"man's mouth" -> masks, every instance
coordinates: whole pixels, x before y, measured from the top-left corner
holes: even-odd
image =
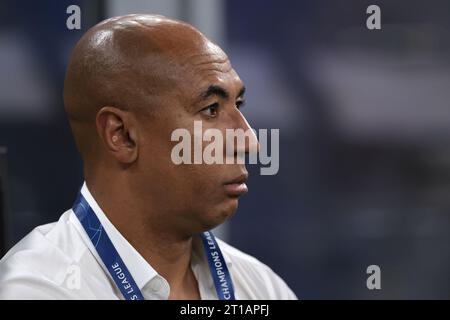
[[[232,197],[238,197],[248,192],[248,188],[246,184],[247,179],[248,177],[248,173],[244,172],[246,173],[244,173],[229,181],[224,184],[225,190],[227,194],[228,195]]]

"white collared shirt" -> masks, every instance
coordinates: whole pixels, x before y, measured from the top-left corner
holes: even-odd
[[[84,229],[73,211],[69,209],[60,217],[59,221],[37,227],[13,247],[0,261],[0,299],[123,299],[122,294],[115,284]],[[236,299],[296,299],[295,295],[281,278],[267,266],[256,259],[217,239],[218,243],[230,272],[235,291]],[[108,219],[84,183],[81,192],[93,210],[120,256],[125,263],[145,299],[169,299],[170,286],[120,233]],[[218,299],[203,249],[201,239],[197,237],[193,241],[193,251],[191,259],[191,267],[198,283],[201,298],[209,300]]]

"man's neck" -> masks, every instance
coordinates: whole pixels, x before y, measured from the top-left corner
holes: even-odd
[[[159,274],[169,282],[171,290],[169,298],[180,299],[193,299],[200,298],[198,290],[197,282],[190,267],[192,251],[192,236],[181,236],[156,221],[152,222],[152,213],[149,207],[140,208],[138,203],[131,201],[131,197],[127,196],[126,191],[121,193],[117,196],[116,192],[105,192],[106,190],[93,184],[87,184],[89,190],[100,207],[111,222],[124,237]]]
[[[193,299],[200,298],[198,294],[198,285],[194,275],[190,267],[192,252],[192,237],[185,240],[170,240],[164,235],[152,234],[150,237],[148,232],[143,237],[139,237],[131,235],[123,235],[131,244],[157,272],[169,282],[170,286],[170,299]]]

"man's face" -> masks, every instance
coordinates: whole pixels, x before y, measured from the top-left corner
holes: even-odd
[[[239,196],[246,192],[244,188],[229,183],[245,180],[247,172],[244,164],[236,164],[235,154],[226,154],[225,141],[225,129],[250,129],[249,125],[239,109],[243,101],[244,88],[243,84],[224,53],[214,45],[208,44],[200,54],[187,55],[175,76],[178,80],[176,86],[170,89],[164,98],[164,106],[157,113],[154,119],[142,124],[143,134],[139,157],[139,167],[142,175],[141,180],[148,191],[149,203],[156,204],[161,211],[171,215],[162,217],[186,232],[200,232],[214,227],[222,223],[237,210]],[[234,158],[233,164],[195,164],[175,164],[171,158],[172,148],[180,142],[171,140],[172,131],[183,127],[191,133],[191,159],[194,160],[194,121],[201,121],[203,132],[211,127],[222,131],[224,139],[223,150],[224,163],[227,156]],[[256,136],[252,133],[252,138],[243,146],[235,146],[235,148],[245,148],[247,152],[250,144],[257,144]],[[202,145],[203,150],[210,142],[204,141]]]

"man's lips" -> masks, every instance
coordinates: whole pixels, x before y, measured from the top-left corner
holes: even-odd
[[[225,190],[228,195],[233,197],[237,197],[242,195],[248,192],[248,188],[245,182],[246,182],[248,177],[248,173],[243,173],[243,174],[224,184]]]

